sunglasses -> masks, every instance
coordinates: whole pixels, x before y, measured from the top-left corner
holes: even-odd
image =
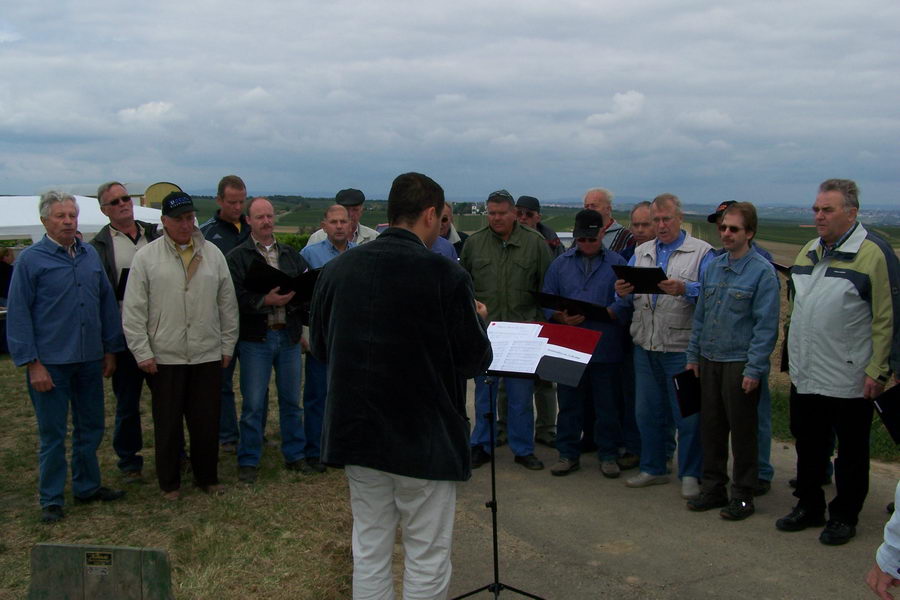
[[[133,198],[129,195],[125,195],[114,199],[102,205],[105,206],[117,206],[121,203],[131,203]]]
[[[580,243],[595,243],[598,239],[598,238],[578,237],[580,238],[576,238],[576,241]]]
[[[740,232],[743,228],[738,226],[730,225],[719,225],[718,228],[719,232],[723,232],[728,231],[732,233],[736,233]]]

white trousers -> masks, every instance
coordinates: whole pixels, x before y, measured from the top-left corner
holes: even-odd
[[[450,558],[455,511],[456,482],[426,480],[396,475],[361,466],[347,465],[345,471],[349,484],[353,522],[352,542],[353,558],[353,600],[395,600],[391,566],[393,549],[398,523],[401,528],[405,556],[403,586],[403,600],[442,600],[447,597],[451,572]]]

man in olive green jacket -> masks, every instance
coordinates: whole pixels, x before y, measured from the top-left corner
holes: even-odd
[[[541,290],[544,274],[551,261],[551,255],[543,237],[534,230],[518,224],[514,198],[505,190],[500,190],[489,195],[486,205],[489,225],[468,237],[459,262],[472,276],[476,298],[487,306],[489,321],[542,321],[544,317],[537,301],[530,292]],[[541,470],[544,464],[534,456],[533,380],[528,379],[504,378],[508,397],[508,440],[516,462],[532,470]],[[496,386],[489,387],[481,376],[476,381],[476,422],[471,438],[473,468],[483,465],[488,461],[493,450],[490,446],[490,432],[484,415],[491,410],[491,394],[496,395]]]

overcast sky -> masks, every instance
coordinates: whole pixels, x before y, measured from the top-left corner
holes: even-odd
[[[495,0],[434,2],[163,0],[152,2],[91,1],[3,2],[0,26],[0,194],[32,194],[56,184],[96,184],[111,179],[139,182],[171,181],[194,193],[213,190],[220,176],[235,172],[244,178],[251,194],[282,193],[325,195],[346,187],[360,187],[369,197],[384,198],[395,175],[415,169],[434,177],[452,199],[482,198],[498,187],[548,200],[579,197],[587,187],[604,186],[623,196],[647,198],[669,191],[692,203],[735,199],[766,203],[812,204],[818,182],[831,176],[857,179],[864,205],[896,201],[900,195],[900,4],[897,0],[712,2],[703,0],[610,2],[605,0],[536,2]]]

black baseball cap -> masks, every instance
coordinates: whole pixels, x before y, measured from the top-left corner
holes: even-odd
[[[576,214],[573,235],[574,238],[600,238],[603,231],[604,224],[602,214],[596,211],[588,209],[583,209]]]
[[[707,221],[710,223],[716,223],[721,216],[728,207],[736,203],[736,201],[723,201],[717,208],[715,212],[707,216]]]
[[[175,217],[185,213],[195,211],[195,208],[191,196],[182,191],[174,191],[166,195],[162,203],[162,216]]]
[[[487,199],[488,202],[505,202],[507,201],[512,204],[515,204],[515,201],[511,194],[505,189],[501,189],[490,193]]]
[[[356,206],[362,204],[365,200],[364,193],[357,189],[349,188],[341,190],[336,194],[335,199],[337,204],[347,207],[348,206]]]
[[[524,196],[520,196],[516,202],[516,208],[522,208],[539,213],[541,212],[539,200],[535,197],[523,195]]]

